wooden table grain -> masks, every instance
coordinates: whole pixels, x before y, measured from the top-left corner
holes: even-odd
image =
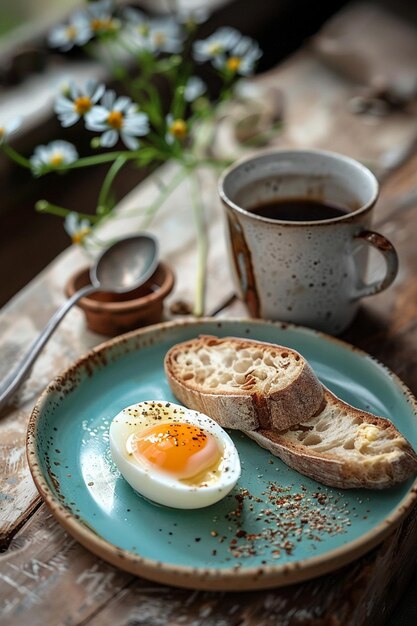
[[[400,598],[415,566],[417,538],[417,510],[413,511],[388,539],[361,559],[329,575],[305,583],[281,589],[246,593],[213,593],[170,588],[143,580],[121,571],[95,557],[64,532],[41,501],[29,475],[24,448],[26,422],[36,399],[50,379],[103,338],[86,330],[81,311],[73,309],[50,341],[12,406],[0,415],[0,548],[0,623],[9,626],[103,626],[107,625],[242,626],[304,625],[323,626],[383,624]],[[261,87],[280,86],[288,103],[295,102],[283,131],[273,139],[273,145],[325,147],[342,151],[373,165],[383,183],[380,203],[375,215],[379,230],[396,245],[400,258],[400,274],[391,289],[366,301],[344,338],[371,353],[395,372],[417,393],[417,204],[398,211],[402,198],[417,186],[417,156],[406,150],[407,158],[395,168],[384,168],[384,157],[396,140],[400,146],[412,141],[417,128],[417,122],[396,116],[377,121],[353,116],[342,107],[355,87],[331,75],[310,52],[303,52],[257,81]],[[64,300],[63,287],[70,273],[87,262],[80,250],[70,247],[3,309],[0,315],[0,379],[13,366],[53,312]],[[189,196],[189,180],[185,180],[155,215],[150,230],[160,238],[162,258],[174,268],[178,283],[166,306],[178,300],[192,301],[196,269],[196,249]],[[247,313],[235,298],[228,268],[221,206],[217,198],[215,171],[205,170],[199,173],[202,200],[206,208],[206,227],[209,243],[206,315],[243,316]],[[121,202],[117,217],[103,227],[100,235],[105,238],[140,229],[146,211],[156,194],[156,182],[166,184],[176,172],[176,164],[167,164]],[[226,128],[225,138],[220,134],[214,151],[223,157],[237,148],[228,141],[230,129]],[[309,112],[302,104],[317,80],[326,82],[326,90],[309,99]],[[319,125],[310,123],[313,116],[321,120]]]

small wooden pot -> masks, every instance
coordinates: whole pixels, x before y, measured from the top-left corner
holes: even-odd
[[[175,282],[172,270],[165,263],[160,263],[152,277],[141,287],[126,294],[117,294],[106,292],[98,292],[82,298],[76,305],[85,312],[87,327],[93,331],[108,336],[113,336],[147,325],[159,322],[162,318],[164,298],[172,291]],[[71,276],[66,284],[65,291],[67,297],[71,297],[80,288],[90,283],[89,268],[83,268]]]

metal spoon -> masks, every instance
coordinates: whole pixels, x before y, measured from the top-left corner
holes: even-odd
[[[90,270],[90,284],[80,289],[54,314],[19,365],[12,371],[0,385],[0,409],[5,405],[24,380],[45,344],[65,315],[78,300],[95,292],[102,291],[117,293],[124,293],[137,288],[146,282],[155,271],[158,263],[158,244],[156,239],[148,233],[125,238],[107,248],[98,258],[95,264]]]

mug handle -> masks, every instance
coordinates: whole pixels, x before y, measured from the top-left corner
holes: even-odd
[[[355,239],[368,244],[376,248],[383,257],[386,264],[386,269],[385,276],[381,279],[369,284],[364,284],[358,288],[355,299],[376,294],[384,290],[391,285],[397,275],[399,262],[397,253],[390,241],[380,234],[369,230],[365,230],[355,235]]]

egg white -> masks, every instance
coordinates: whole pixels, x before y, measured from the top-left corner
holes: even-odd
[[[150,500],[166,506],[183,509],[190,509],[206,507],[224,498],[236,484],[241,472],[240,462],[236,448],[231,438],[216,422],[204,414],[170,402],[154,400],[135,404],[125,408],[114,418],[110,426],[109,437],[112,457],[121,474],[133,489]],[[173,423],[178,422],[187,423],[200,427],[215,438],[221,452],[221,459],[214,472],[208,471],[204,479],[194,484],[177,478],[138,461],[136,457],[130,455],[126,445],[130,436],[142,432],[153,425],[166,422]]]

